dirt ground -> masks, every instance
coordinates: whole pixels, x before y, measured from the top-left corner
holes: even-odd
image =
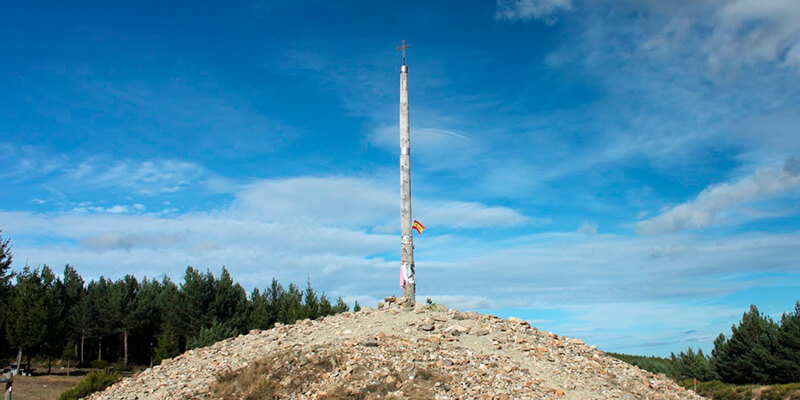
[[[12,400],[56,400],[61,393],[67,389],[77,384],[84,376],[69,376],[63,375],[20,376],[15,376],[13,385]]]

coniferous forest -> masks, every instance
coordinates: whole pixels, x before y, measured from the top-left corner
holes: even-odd
[[[308,281],[305,289],[291,283],[286,288],[274,279],[269,287],[260,290],[256,288],[248,295],[243,287],[235,282],[224,266],[219,276],[190,267],[186,269],[182,282],[176,283],[166,276],[160,279],[137,278],[131,274],[116,280],[101,277],[87,282],[73,266],[66,265],[61,276],[47,265],[35,268],[26,267],[12,274],[10,268],[13,257],[10,240],[0,237],[0,344],[0,352],[5,358],[22,357],[23,363],[33,357],[48,360],[49,370],[52,360],[65,359],[91,366],[102,367],[110,363],[149,365],[174,356],[185,350],[210,345],[220,340],[256,329],[268,329],[276,323],[290,323],[307,318],[312,319],[350,310],[348,305],[339,297],[334,304],[324,293],[318,294]]]
[[[783,314],[778,322],[760,312],[755,305],[751,305],[750,309],[744,313],[739,323],[731,327],[731,333],[727,336],[721,333],[715,340],[711,353],[707,355],[700,350],[695,351],[691,348],[677,355],[673,353],[669,358],[640,356],[621,354],[611,354],[615,357],[649,371],[656,373],[662,373],[677,381],[696,378],[701,381],[719,380],[726,383],[739,384],[776,384],[800,382],[800,302],[796,302],[793,312]]]

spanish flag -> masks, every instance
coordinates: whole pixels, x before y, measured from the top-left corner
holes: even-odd
[[[417,234],[422,234],[425,228],[426,227],[419,222],[420,221],[414,220],[412,227],[412,229],[416,230],[419,233]]]

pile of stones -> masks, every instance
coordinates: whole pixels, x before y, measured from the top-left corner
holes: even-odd
[[[91,400],[122,399],[152,400],[157,399],[347,399],[702,399],[698,395],[677,385],[667,378],[644,371],[613,358],[580,340],[542,331],[517,318],[502,319],[494,316],[448,309],[441,305],[418,305],[412,308],[387,297],[376,309],[366,308],[356,313],[345,313],[316,320],[306,320],[225,340],[208,347],[189,351],[90,396]]]

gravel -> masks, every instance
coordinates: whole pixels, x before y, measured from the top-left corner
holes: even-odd
[[[454,310],[438,305],[403,308],[388,298],[377,310],[367,307],[356,313],[344,313],[317,320],[304,320],[297,323],[227,339],[208,347],[192,350],[121,381],[105,390],[89,396],[91,400],[117,400],[269,398],[292,399],[392,398],[475,399],[703,399],[696,394],[679,386],[664,376],[650,373],[611,357],[578,339],[541,331],[519,318],[502,319],[494,316]]]

